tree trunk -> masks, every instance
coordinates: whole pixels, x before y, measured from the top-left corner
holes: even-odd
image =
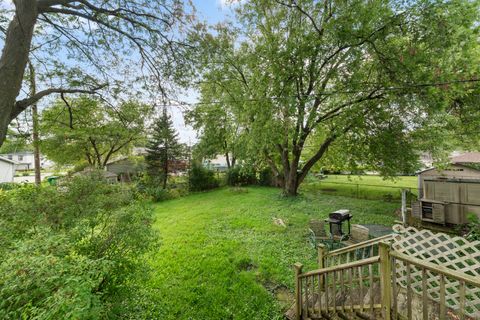
[[[9,123],[13,120],[12,115],[16,100],[21,88],[23,78],[27,63],[34,29],[38,14],[36,0],[17,0],[14,2],[16,7],[15,14],[7,29],[4,47],[0,59],[0,147],[5,139]]]
[[[297,194],[298,189],[299,185],[299,176],[297,171],[300,157],[294,156],[294,158],[291,163],[289,168],[285,171],[285,175],[283,188],[283,192],[285,196],[296,196]]]
[[[41,183],[41,171],[39,142],[38,123],[38,111],[36,103],[32,105],[32,137],[34,149],[34,165],[35,179],[35,183],[38,187]],[[31,96],[36,95],[36,79],[35,70],[32,64],[29,62],[30,80],[30,92]]]

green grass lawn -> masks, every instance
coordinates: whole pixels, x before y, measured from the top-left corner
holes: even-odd
[[[354,216],[353,223],[374,223],[391,225],[395,219],[393,213],[399,204],[377,201],[352,199],[343,197],[308,193],[294,199],[280,197],[280,189],[253,187],[239,192],[226,188],[155,204],[156,226],[162,238],[161,244],[148,259],[153,270],[145,285],[143,301],[151,305],[151,318],[168,319],[280,319],[288,303],[278,301],[280,293],[283,297],[294,291],[293,263],[302,262],[307,270],[315,268],[316,251],[308,244],[308,221],[312,218],[322,218],[335,209],[349,208]],[[288,227],[282,227],[273,223],[273,218],[283,219]]]
[[[301,186],[301,190],[305,192],[318,192],[336,195],[340,195],[364,199],[395,200],[401,199],[401,189],[410,189],[413,194],[417,194],[417,176],[401,176],[394,179],[385,179],[379,176],[369,175],[356,176],[344,175],[328,175],[326,178],[321,180],[312,176],[307,179]]]

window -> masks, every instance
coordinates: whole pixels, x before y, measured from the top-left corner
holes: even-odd
[[[11,155],[7,155],[7,157],[9,160],[13,160],[13,156]]]
[[[18,157],[18,161],[23,161],[23,155],[19,155]]]

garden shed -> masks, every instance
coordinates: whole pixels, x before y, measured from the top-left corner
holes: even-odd
[[[432,168],[424,170],[418,173],[419,198],[412,205],[412,212],[413,216],[424,221],[444,224],[463,224],[467,222],[467,214],[473,213],[480,217],[480,153],[471,153],[451,158],[451,164],[444,168]]]
[[[115,159],[107,163],[106,168],[107,171],[113,173],[117,175],[120,181],[125,182],[130,182],[134,176],[138,174],[141,169],[137,163],[133,160],[127,157],[120,157],[122,158]]]

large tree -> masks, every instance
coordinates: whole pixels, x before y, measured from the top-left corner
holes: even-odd
[[[68,165],[86,163],[90,166],[102,168],[116,155],[123,153],[127,154],[130,148],[137,144],[144,143],[145,118],[149,115],[151,108],[146,105],[132,101],[123,103],[117,106],[112,106],[86,96],[81,96],[75,99],[63,100],[58,101],[53,105],[42,112],[40,131],[42,135],[41,145],[43,153],[50,159],[60,165]]]
[[[179,38],[186,32],[180,32],[178,27],[185,28],[185,23],[190,17],[183,9],[182,1],[170,0],[13,0],[12,9],[1,7],[9,4],[2,3],[0,7],[0,43],[4,45],[0,58],[0,147],[4,140],[9,123],[25,110],[47,95],[58,93],[96,93],[101,89],[112,89],[107,93],[111,95],[129,89],[141,90],[155,79],[155,90],[148,91],[165,93],[170,82],[176,78],[187,64],[177,62],[182,59],[185,47]],[[28,60],[37,67],[39,90],[34,94],[22,93]],[[134,84],[118,87],[127,79],[132,80]]]
[[[150,137],[147,144],[147,151],[148,153],[145,158],[149,176],[154,179],[154,183],[160,182],[163,189],[166,189],[169,174],[172,170],[172,166],[175,161],[181,160],[182,156],[184,153],[184,147],[178,140],[178,135],[174,127],[170,116],[164,107],[161,115],[157,118],[155,120],[152,126]]]
[[[264,157],[283,184],[284,194],[295,195],[300,185],[312,167],[327,154],[328,149],[335,144],[385,175],[390,175],[410,169],[416,163],[414,131],[427,125],[435,114],[445,112],[451,101],[451,93],[463,92],[476,82],[476,69],[468,64],[468,57],[473,56],[478,48],[478,1],[416,1],[404,2],[380,0],[369,1],[253,0],[239,7],[238,16],[244,27],[229,34],[220,33],[206,38],[206,44],[214,42],[216,52],[210,53],[211,62],[202,65],[209,83],[218,92],[228,92],[231,96],[217,94],[218,99],[236,103],[225,104],[249,134],[248,144],[257,148],[257,157]],[[310,139],[314,133],[318,139]]]

